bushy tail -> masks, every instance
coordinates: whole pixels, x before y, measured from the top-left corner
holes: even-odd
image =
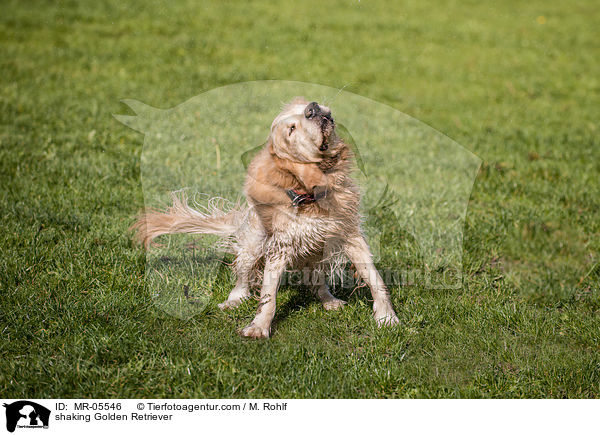
[[[173,205],[165,210],[148,209],[140,215],[130,229],[135,231],[134,239],[148,249],[154,239],[161,235],[179,233],[204,234],[213,234],[225,237],[231,236],[237,231],[243,217],[243,210],[238,206],[231,207],[225,211],[226,201],[220,198],[212,198],[201,211],[195,210],[188,205],[186,195],[182,192],[177,192],[172,194]]]

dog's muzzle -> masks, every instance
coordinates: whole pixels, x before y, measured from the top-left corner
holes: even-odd
[[[320,151],[324,151],[328,149],[328,145],[327,140],[329,136],[332,132],[335,125],[335,123],[330,113],[324,113],[319,105],[315,102],[310,102],[306,107],[304,111],[304,116],[310,120],[314,120],[319,123],[324,139],[322,143],[319,148]]]

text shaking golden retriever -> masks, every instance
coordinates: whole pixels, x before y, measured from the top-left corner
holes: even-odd
[[[326,309],[338,309],[345,303],[330,294],[325,275],[336,271],[347,258],[354,264],[360,277],[367,283],[372,292],[374,316],[378,325],[392,325],[399,322],[391,304],[388,290],[373,263],[369,248],[361,232],[359,210],[360,193],[351,177],[353,155],[350,149],[335,133],[335,124],[327,107],[296,98],[275,119],[266,145],[252,161],[248,169],[245,191],[248,204],[226,211],[215,208],[206,211],[198,211],[188,206],[184,196],[174,197],[173,205],[164,211],[146,211],[133,226],[138,240],[148,247],[153,239],[163,234],[179,233],[214,234],[224,237],[228,248],[236,255],[234,266],[238,281],[226,301],[218,306],[223,309],[234,308],[250,296],[250,288],[262,281],[259,306],[254,320],[240,332],[244,337],[269,338],[276,307],[276,296],[281,276],[287,268],[312,270],[314,291]]]

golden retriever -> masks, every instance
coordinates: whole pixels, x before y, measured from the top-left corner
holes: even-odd
[[[397,324],[398,319],[392,307],[388,290],[373,263],[370,251],[361,230],[359,210],[360,193],[351,176],[353,165],[353,152],[336,134],[334,121],[328,107],[296,97],[273,121],[266,145],[252,161],[248,168],[245,189],[247,204],[227,211],[214,208],[204,211],[198,211],[190,207],[183,196],[174,196],[173,205],[163,211],[146,210],[132,227],[137,231],[136,238],[147,247],[159,235],[177,233],[216,234],[225,238],[227,245],[236,257],[234,265],[237,281],[227,300],[218,306],[222,309],[234,308],[251,295],[250,290],[253,285],[261,282],[259,306],[254,320],[240,332],[244,337],[269,338],[275,313],[277,292],[281,276],[287,268],[301,269],[309,267],[312,272],[312,287],[326,310],[341,308],[345,303],[331,294],[325,279],[325,274],[337,271],[344,260],[348,259],[354,264],[359,275],[370,288],[373,299],[374,318],[379,326]]]

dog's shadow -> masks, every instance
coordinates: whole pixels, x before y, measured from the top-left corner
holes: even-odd
[[[292,285],[287,284],[280,287],[278,294],[280,300],[284,300],[284,303],[278,304],[275,321],[281,321],[292,315],[296,312],[315,306],[322,307],[321,302],[311,287],[303,284]],[[341,299],[346,302],[348,302],[359,293],[362,291],[364,286],[358,281],[353,280],[350,282],[346,282],[344,286],[338,284],[334,287],[330,288],[331,293],[337,298]]]
[[[279,289],[279,294],[285,294],[286,298],[286,301],[277,307],[275,319],[277,321],[281,321],[286,318],[290,317],[294,313],[307,308],[318,301],[315,295],[311,292],[309,288],[305,286],[285,286]]]

